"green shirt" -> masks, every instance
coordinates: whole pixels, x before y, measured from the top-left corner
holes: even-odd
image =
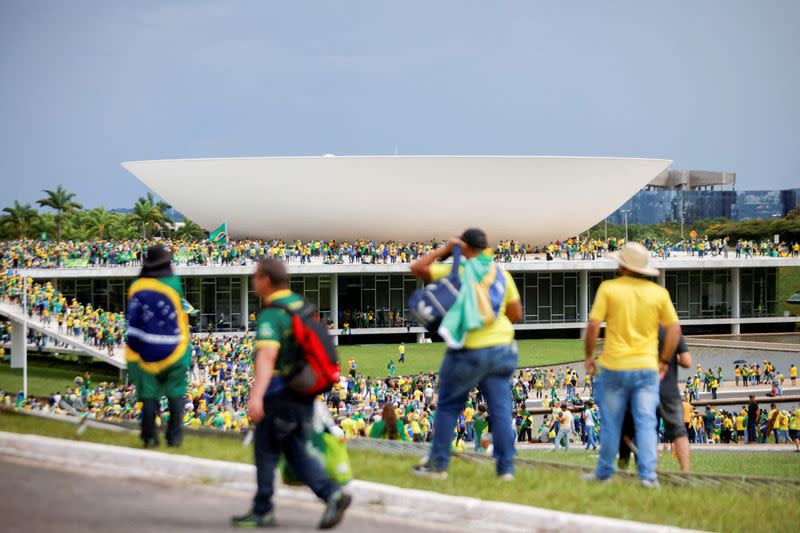
[[[268,306],[272,302],[285,305],[295,310],[301,309],[303,305],[303,300],[300,296],[286,289],[275,292],[267,298],[267,305],[260,313],[258,318],[255,348],[274,347],[278,348],[278,355],[276,360],[275,369],[276,374],[285,374],[290,369],[294,356],[294,350],[295,344],[292,332],[292,322],[291,317],[285,310]]]

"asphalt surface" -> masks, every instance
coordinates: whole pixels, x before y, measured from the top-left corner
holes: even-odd
[[[251,495],[214,486],[143,481],[90,475],[86,473],[53,468],[0,456],[0,531],[7,533],[121,532],[144,533],[184,532],[189,533],[239,531],[229,526],[230,516],[249,510]],[[322,505],[278,499],[276,505],[277,531],[294,532],[314,530],[322,513]],[[380,515],[380,511],[355,507],[350,510],[336,531],[353,532],[379,530],[383,533],[406,533],[409,529],[408,522]],[[415,522],[415,531],[447,531],[448,526],[434,525],[428,530]]]

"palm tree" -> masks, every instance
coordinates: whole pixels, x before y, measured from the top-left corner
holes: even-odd
[[[141,236],[140,227],[132,217],[128,215],[116,215],[109,228],[109,237],[116,240],[130,240],[135,239]]]
[[[133,208],[133,212],[129,216],[129,220],[137,225],[141,228],[142,238],[147,238],[149,230],[151,236],[165,223],[165,216],[153,202],[147,198],[139,198]]]
[[[47,196],[36,203],[41,207],[48,207],[56,211],[55,217],[57,233],[57,239],[61,241],[61,233],[64,213],[70,213],[83,207],[80,203],[74,200],[75,194],[67,191],[63,186],[59,185],[56,190],[42,190]]]
[[[13,206],[4,208],[2,212],[6,213],[0,220],[0,224],[8,228],[12,234],[21,239],[26,239],[32,228],[39,218],[39,212],[29,204],[21,204],[16,200]]]
[[[175,235],[176,238],[187,240],[202,240],[207,238],[207,233],[199,225],[187,218],[184,218],[184,224],[176,230]]]
[[[87,227],[94,238],[101,239],[107,238],[115,221],[116,215],[108,211],[103,206],[92,210],[87,213]]]
[[[160,212],[162,219],[159,223],[158,229],[160,236],[164,237],[164,230],[171,231],[173,229],[174,220],[166,213],[173,207],[165,201],[158,199],[158,201],[152,193],[148,192],[145,197],[140,197],[138,200],[151,204]]]

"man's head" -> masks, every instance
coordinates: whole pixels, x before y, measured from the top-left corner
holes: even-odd
[[[463,241],[466,247],[461,253],[467,258],[475,257],[484,251],[488,246],[488,240],[486,234],[483,230],[476,228],[471,228],[464,231],[460,237],[461,241]]]
[[[279,290],[288,289],[289,285],[289,277],[283,262],[273,258],[262,257],[258,260],[256,271],[252,277],[254,291],[261,297],[266,297]]]
[[[754,401],[755,397],[753,394],[750,394],[749,396],[749,400],[752,401]]]
[[[562,411],[562,412],[567,410],[567,405],[566,403],[562,403],[560,407]]]

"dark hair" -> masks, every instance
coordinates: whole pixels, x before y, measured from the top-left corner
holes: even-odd
[[[272,258],[266,257],[262,257],[258,259],[257,273],[268,278],[273,287],[280,289],[288,288],[289,284],[289,276],[285,266],[282,261]]]
[[[382,420],[384,421],[385,433],[386,437],[391,440],[399,440],[400,438],[398,433],[397,422],[398,420],[396,411],[394,405],[387,402],[384,406],[382,412]]]
[[[482,250],[488,248],[488,240],[486,234],[483,230],[476,228],[469,228],[463,232],[460,238],[466,245],[473,249]]]

